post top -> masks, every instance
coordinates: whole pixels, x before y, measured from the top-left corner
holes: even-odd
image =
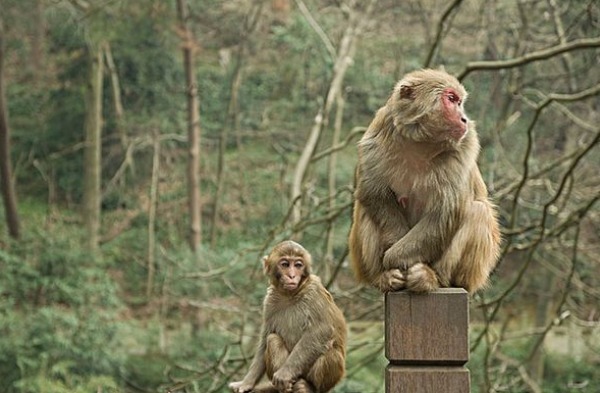
[[[424,296],[443,295],[464,294],[468,295],[468,292],[464,288],[452,287],[447,288],[439,288],[436,290],[429,293],[415,293],[407,291],[388,292],[384,294],[386,297],[395,296],[404,296],[408,295],[413,296]]]

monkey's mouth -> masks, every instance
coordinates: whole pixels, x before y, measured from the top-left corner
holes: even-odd
[[[457,142],[460,142],[466,135],[468,131],[468,129],[465,125],[464,127],[458,127],[452,130],[451,133],[452,138]]]
[[[297,289],[298,285],[298,283],[291,282],[289,283],[285,283],[283,286],[284,289],[289,291],[293,291],[293,290]]]

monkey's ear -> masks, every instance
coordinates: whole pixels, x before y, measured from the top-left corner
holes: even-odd
[[[269,275],[270,273],[270,269],[268,257],[267,255],[266,255],[262,257],[263,269],[263,271],[265,275]]]
[[[305,265],[304,274],[305,276],[309,276],[311,273],[311,265],[310,263],[306,263]]]
[[[306,253],[306,254],[304,257],[304,263],[305,267],[304,270],[304,274],[305,276],[309,276],[311,274],[312,266],[312,258],[310,254]]]
[[[399,94],[401,99],[413,99],[414,97],[414,90],[412,86],[406,85],[402,85],[401,87],[400,85],[400,90]]]

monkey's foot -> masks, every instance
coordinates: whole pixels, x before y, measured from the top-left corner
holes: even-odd
[[[406,287],[406,278],[404,274],[398,269],[390,269],[382,273],[379,279],[379,283],[378,288],[383,292],[390,292],[402,290]]]
[[[272,382],[264,382],[254,387],[254,389],[250,392],[253,393],[279,393],[279,391],[270,383]]]
[[[293,393],[315,393],[315,391],[312,386],[309,382],[303,379],[300,379],[294,384],[293,389]]]
[[[406,286],[407,290],[417,293],[424,293],[431,292],[439,288],[440,284],[437,276],[434,270],[424,263],[417,263],[408,269],[406,276]]]
[[[228,385],[232,392],[237,393],[244,393],[253,392],[255,391],[254,386],[253,384],[249,384],[244,382],[245,381],[239,381],[237,382],[232,382]]]

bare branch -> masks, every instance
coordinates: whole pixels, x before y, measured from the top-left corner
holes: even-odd
[[[297,4],[299,9],[310,25],[317,34],[322,41],[329,54],[332,60],[336,58],[336,51],[334,46],[331,41],[327,35],[323,30],[318,23],[313,17],[309,10],[302,0],[295,0],[296,4]]]
[[[533,145],[533,130],[543,110],[554,101],[576,101],[596,95],[600,92],[600,83],[580,92],[572,94],[549,94],[537,107],[534,116],[527,130],[528,141],[525,156],[523,162],[523,175],[517,186],[514,194],[511,212],[510,227],[513,228],[516,221],[517,206],[520,195],[529,177],[529,161]],[[594,140],[574,161],[570,169],[571,171],[582,157],[598,143],[598,134]],[[511,237],[505,246],[506,251],[511,245]]]
[[[430,67],[432,61],[435,53],[441,41],[441,38],[445,23],[455,8],[459,7],[463,0],[454,0],[454,2],[448,5],[444,11],[440,20],[438,23],[437,28],[435,39],[431,47],[425,62],[424,67]]]
[[[507,60],[491,61],[479,61],[469,62],[463,71],[459,74],[458,79],[462,80],[470,73],[477,70],[495,70],[513,68],[537,61],[547,59],[563,53],[569,52],[574,50],[596,48],[600,47],[600,37],[596,38],[585,38],[572,41],[566,44],[561,44],[548,48],[526,54],[522,56]]]
[[[343,149],[350,143],[355,136],[363,133],[366,131],[366,127],[358,127],[354,127],[349,134],[346,139],[338,144],[320,152],[314,155],[310,162],[314,162],[313,163],[333,153]]]
[[[600,83],[596,85],[584,90],[577,93],[569,94],[563,94],[557,93],[549,94],[547,99],[551,101],[555,101],[564,102],[581,100],[587,98],[600,94]]]
[[[578,225],[575,229],[573,252],[571,266],[561,298],[556,308],[555,312],[556,318],[551,321],[545,328],[542,333],[538,335],[537,339],[532,347],[528,356],[528,360],[532,359],[535,353],[539,350],[543,343],[545,338],[553,327],[554,326],[562,322],[569,314],[563,314],[562,309],[566,302],[576,269],[577,262],[578,258],[577,254],[577,250],[579,243],[580,226]]]
[[[518,370],[522,380],[528,387],[532,393],[542,393],[542,389],[538,384],[528,373],[523,364],[516,360],[498,351],[495,355],[498,359],[507,364],[514,367]]]
[[[76,7],[84,11],[86,11],[90,9],[90,6],[88,2],[83,0],[70,0],[70,3]]]

